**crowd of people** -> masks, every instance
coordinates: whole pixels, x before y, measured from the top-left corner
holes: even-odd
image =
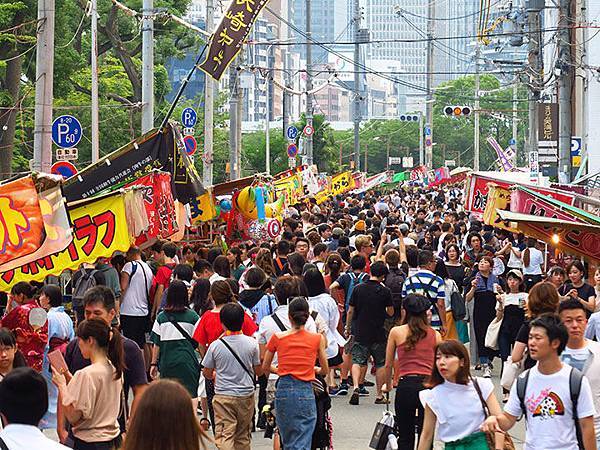
[[[122,449],[196,450],[214,444],[219,449],[250,450],[253,429],[261,429],[277,450],[333,449],[336,442],[331,415],[332,397],[344,397],[359,412],[361,401],[387,405],[392,391],[397,448],[427,450],[436,440],[449,449],[511,448],[509,431],[522,414],[526,418],[526,449],[596,449],[600,436],[600,275],[578,259],[548,253],[545,243],[508,230],[485,225],[464,209],[463,188],[459,185],[428,189],[408,188],[336,198],[318,206],[313,200],[285,209],[281,237],[273,241],[190,243],[157,242],[143,251],[133,246],[127,253],[80,267],[65,288],[49,283],[19,282],[12,287],[0,327],[0,410],[5,428],[0,432],[0,448],[101,450]],[[502,397],[497,398],[491,377],[495,366],[502,375]]]

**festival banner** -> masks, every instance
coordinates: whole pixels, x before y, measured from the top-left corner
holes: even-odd
[[[510,203],[510,211],[517,213],[541,217],[545,217],[577,222],[581,222],[577,217],[550,203],[551,198],[540,195],[531,190],[517,186],[512,193]]]
[[[505,188],[499,186],[495,183],[489,183],[488,199],[483,216],[483,221],[486,225],[490,225],[507,230],[511,232],[519,232],[518,228],[511,226],[501,219],[498,214],[498,210],[510,210],[511,206],[511,191]]]
[[[410,175],[410,180],[412,181],[416,181],[421,180],[426,177],[427,171],[427,167],[423,165],[421,165],[411,170]]]
[[[600,263],[600,240],[597,238],[600,233],[600,226],[579,222],[572,222],[556,218],[544,217],[498,210],[501,219],[515,223],[520,231],[526,235],[539,239],[545,242],[552,242],[553,246],[564,252],[577,255],[586,259],[594,263]]]
[[[365,192],[378,186],[389,181],[389,176],[387,172],[382,172],[367,178],[362,185],[353,190],[353,193],[360,193]]]
[[[482,217],[485,210],[489,191],[488,187],[488,183],[492,182],[506,189],[507,189],[517,184],[510,181],[493,178],[474,173],[469,176],[465,189],[466,197],[465,210],[472,212]],[[558,200],[572,205],[575,200],[575,196],[570,193],[547,188],[528,186],[531,189],[545,195],[549,195]]]
[[[116,193],[89,201],[80,203],[69,209],[68,213],[73,227],[73,240],[65,250],[44,257],[14,269],[0,273],[0,291],[8,292],[13,285],[20,281],[42,281],[49,275],[59,275],[66,270],[76,270],[82,263],[93,263],[100,257],[110,257],[117,251],[125,252],[130,248],[131,239],[127,224],[126,211],[123,193]]]
[[[206,58],[198,67],[218,82],[225,71],[241,50],[243,43],[250,32],[257,17],[269,0],[233,0],[225,13],[221,22],[212,35]]]
[[[149,222],[149,228],[142,234],[136,238],[135,245],[143,248],[156,239],[165,239],[177,232],[179,228],[176,218],[176,213],[175,204],[171,188],[171,174],[159,171],[153,171],[153,172],[130,183],[126,186],[140,186],[142,189],[145,209]]]
[[[66,248],[72,240],[72,231],[58,178],[51,176],[30,175],[5,184],[0,186],[0,272],[10,270]]]
[[[182,137],[177,126],[169,123],[163,130],[153,130],[99,160],[98,162],[87,167],[66,181],[63,191],[68,202],[90,198],[100,193],[111,191],[141,178],[156,169],[172,174],[172,191],[176,198],[183,203],[187,203],[204,192],[200,178],[190,158],[186,153]]]
[[[351,190],[355,187],[354,180],[352,172],[348,171],[332,176],[331,181],[330,195],[334,196],[342,194]]]
[[[190,202],[191,218],[192,224],[196,224],[209,221],[215,218],[217,214],[215,206],[215,200],[212,194],[212,189],[209,189],[202,195]]]
[[[294,205],[300,202],[304,195],[304,191],[302,183],[302,179],[300,174],[295,174],[274,182],[274,187],[277,198],[284,196],[286,206]]]

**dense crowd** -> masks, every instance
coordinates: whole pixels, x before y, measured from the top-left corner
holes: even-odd
[[[5,428],[0,433],[0,449],[196,450],[214,444],[219,449],[251,449],[252,430],[261,429],[277,450],[331,449],[335,447],[330,397],[344,396],[358,409],[364,400],[387,406],[393,390],[394,433],[397,448],[427,450],[437,441],[449,449],[511,449],[510,430],[521,415],[526,417],[526,449],[596,449],[600,438],[600,282],[600,269],[590,276],[590,267],[573,257],[548,251],[545,242],[484,224],[463,209],[463,187],[458,185],[429,189],[409,188],[330,199],[319,206],[313,201],[285,209],[282,235],[274,241],[172,243],[158,242],[143,251],[133,246],[126,254],[83,265],[63,288],[53,284],[19,282],[12,287],[0,327],[0,410]],[[498,402],[491,379],[494,364],[502,371],[502,396]]]

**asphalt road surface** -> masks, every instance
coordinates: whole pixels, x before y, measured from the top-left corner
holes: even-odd
[[[332,406],[330,413],[333,421],[334,433],[334,450],[368,450],[369,442],[376,424],[380,420],[386,405],[375,405],[375,388],[368,388],[371,396],[361,397],[359,406],[352,406],[348,404],[349,396],[344,396],[332,398]],[[252,448],[259,450],[272,449],[272,440],[263,438],[263,431],[253,433],[252,440]],[[524,424],[521,420],[510,432],[517,449],[523,449],[524,429]],[[499,362],[496,358],[493,381],[495,385],[499,386]],[[502,397],[501,388],[497,387],[496,394],[500,402]],[[390,393],[390,410],[393,410],[393,393]],[[473,371],[473,375],[481,375],[481,373]],[[444,447],[436,445],[435,449]]]

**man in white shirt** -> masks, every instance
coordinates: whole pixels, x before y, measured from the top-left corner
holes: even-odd
[[[68,450],[68,448],[46,437],[37,426],[48,409],[48,395],[46,382],[41,374],[28,367],[19,367],[8,373],[0,384],[0,413],[6,426],[0,433],[0,448],[11,450],[29,449],[34,450]]]
[[[139,248],[135,247],[131,247],[127,253],[127,262],[122,269],[120,281],[121,290],[120,319],[122,334],[135,342],[143,350],[146,342],[145,335],[148,329],[149,295],[154,275],[151,269],[141,258],[141,252]]]
[[[545,315],[531,321],[528,343],[528,347],[531,357],[538,362],[533,368],[524,372],[512,386],[509,399],[503,414],[488,417],[482,427],[483,431],[508,431],[514,425],[521,414],[525,413],[526,423],[526,440],[525,449],[530,450],[579,450],[579,446],[576,428],[577,424],[581,431],[581,445],[587,450],[597,450],[594,428],[594,417],[596,413],[589,381],[576,370],[561,362],[560,355],[568,342],[568,332],[557,315]],[[572,379],[577,378],[581,376],[577,401],[573,401]],[[524,387],[523,396],[519,395],[518,385]]]
[[[562,302],[559,307],[559,315],[563,324],[566,326],[569,336],[566,348],[561,355],[561,360],[565,363],[577,369],[583,373],[589,381],[593,396],[596,412],[594,419],[597,445],[600,445],[600,343],[585,338],[585,333],[587,322],[586,310],[582,303],[576,300],[570,299]]]

